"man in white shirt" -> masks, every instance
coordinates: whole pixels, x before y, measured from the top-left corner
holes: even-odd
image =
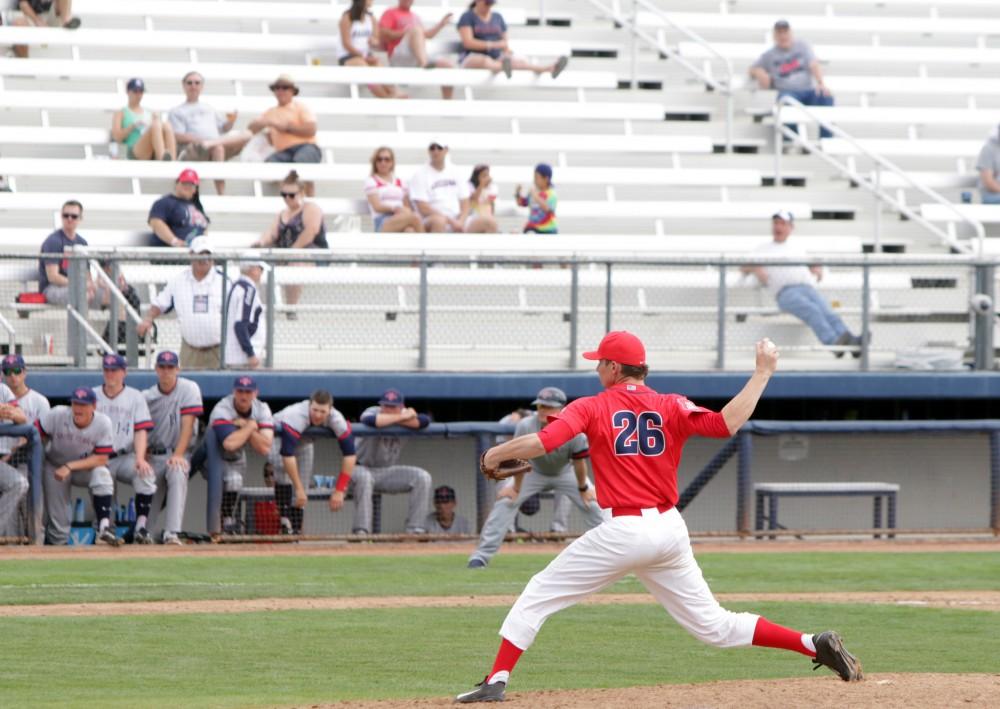
[[[266,264],[261,261],[245,261],[241,264],[241,275],[231,288],[227,302],[227,331],[225,364],[229,368],[244,368],[255,369],[261,367],[261,357],[266,337],[264,311],[259,291],[261,280]]]
[[[469,182],[460,177],[454,166],[447,164],[448,147],[442,140],[434,139],[429,145],[429,163],[419,168],[410,181],[410,198],[422,218],[426,232],[481,233],[493,230],[488,221],[470,213]]]
[[[221,317],[224,295],[224,277],[214,266],[212,246],[207,237],[201,236],[191,240],[190,253],[203,256],[192,261],[190,266],[172,279],[152,300],[147,316],[137,327],[138,337],[143,337],[152,327],[153,321],[162,314],[175,310],[182,340],[180,357],[182,366],[187,369],[213,369],[220,366]]]
[[[741,267],[741,272],[753,274],[758,280],[775,298],[780,309],[795,316],[807,324],[823,344],[858,348],[851,352],[855,358],[860,357],[861,337],[852,334],[841,318],[832,309],[826,299],[817,292],[815,285],[822,277],[821,266],[805,266],[806,254],[804,250],[786,243],[794,228],[794,216],[783,209],[772,216],[772,241],[754,250],[758,254],[800,262],[794,265],[782,266],[745,265]],[[843,356],[845,350],[839,350],[834,353],[839,358]]]

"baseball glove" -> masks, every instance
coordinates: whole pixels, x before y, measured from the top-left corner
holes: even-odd
[[[515,458],[502,461],[497,467],[493,468],[488,467],[485,463],[485,450],[480,459],[480,467],[481,471],[486,478],[498,481],[507,479],[515,475],[526,473],[531,471],[532,467],[530,462],[526,460]]]

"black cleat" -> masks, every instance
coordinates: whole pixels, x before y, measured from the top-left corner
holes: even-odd
[[[134,544],[150,545],[153,544],[153,538],[146,528],[138,528],[134,535]]]
[[[813,636],[813,641],[816,648],[816,657],[813,661],[815,670],[820,666],[826,666],[839,675],[841,679],[847,682],[862,680],[864,676],[860,662],[844,648],[841,637],[835,631],[826,631]]]
[[[455,699],[455,703],[497,702],[501,702],[505,701],[505,682],[496,682],[492,684],[487,683],[487,677],[482,682],[476,685],[474,690],[458,695]]]

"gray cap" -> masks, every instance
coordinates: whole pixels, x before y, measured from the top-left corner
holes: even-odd
[[[566,394],[560,389],[555,387],[545,387],[539,391],[536,398],[531,405],[541,405],[556,408],[560,408],[565,406],[567,402]]]
[[[788,21],[784,19],[779,19],[781,20],[776,21],[773,28],[775,30],[786,30],[790,29],[790,25]]]

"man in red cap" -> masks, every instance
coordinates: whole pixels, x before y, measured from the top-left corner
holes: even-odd
[[[201,203],[199,190],[200,178],[195,170],[187,168],[180,173],[175,183],[174,193],[163,196],[152,205],[147,221],[152,230],[151,245],[184,248],[195,238],[205,233],[210,222]]]
[[[703,642],[719,647],[766,646],[798,652],[835,671],[845,682],[862,679],[861,664],[845,650],[838,634],[831,631],[810,635],[774,624],[759,615],[727,611],[719,605],[705,581],[692,552],[686,525],[678,511],[677,470],[685,440],[692,435],[724,438],[734,435],[749,419],[777,365],[778,349],[766,338],[756,344],[756,369],[745,387],[717,414],[675,394],[660,394],[645,385],[648,368],[643,343],[631,332],[608,332],[596,351],[583,353],[584,358],[598,362],[596,369],[604,391],[597,395],[574,400],[537,433],[515,438],[486,451],[483,463],[489,469],[510,458],[535,458],[553,450],[583,432],[589,440],[599,506],[611,511],[612,518],[580,537],[529,582],[501,626],[502,642],[492,669],[475,689],[455,698],[460,703],[503,701],[510,674],[522,652],[527,649],[548,617],[630,574],[634,574],[683,628]]]

